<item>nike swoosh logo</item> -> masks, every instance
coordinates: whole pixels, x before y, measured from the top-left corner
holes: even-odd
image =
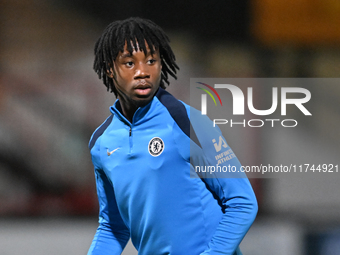
[[[107,148],[107,155],[110,156],[111,155],[121,147],[119,147],[115,149],[111,151],[110,152]]]

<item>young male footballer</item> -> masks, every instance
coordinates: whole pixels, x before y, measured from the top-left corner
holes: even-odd
[[[168,75],[176,78],[177,64],[167,36],[162,29],[150,20],[138,18],[131,18],[113,22],[107,27],[95,45],[95,54],[94,69],[109,91],[113,92],[117,99],[110,109],[111,114],[102,125],[98,127],[92,136],[89,145],[94,166],[99,206],[99,226],[87,255],[116,255],[121,254],[130,237],[139,255],[202,255],[241,254],[239,245],[257,215],[257,202],[251,186],[247,178],[213,178],[195,171],[195,166],[216,165],[216,151],[212,140],[217,141],[224,139],[219,129],[213,128],[210,121],[198,111],[175,98],[165,90],[165,84],[169,84]],[[241,167],[239,160],[235,157],[219,165]],[[222,145],[220,154],[231,148]]]

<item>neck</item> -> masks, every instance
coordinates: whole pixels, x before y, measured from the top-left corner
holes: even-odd
[[[131,124],[132,122],[132,121],[134,114],[138,108],[138,107],[134,105],[128,104],[127,105],[121,102],[122,113]]]
[[[127,98],[118,96],[120,107],[119,111],[123,114],[126,119],[131,123],[134,115],[136,111],[139,107],[143,107],[147,105],[150,101],[135,101],[130,99],[126,100],[126,99]]]
[[[130,102],[128,102],[123,98],[119,96],[117,97],[119,101],[118,100],[117,108],[127,120],[131,123],[132,123],[132,121],[134,114],[138,108],[139,107]]]

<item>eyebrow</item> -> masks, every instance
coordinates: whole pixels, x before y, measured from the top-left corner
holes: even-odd
[[[120,56],[120,58],[128,58],[133,56],[134,55],[129,52],[125,52],[126,53],[122,53]]]
[[[129,58],[133,57],[133,54],[129,52],[124,52],[118,57],[121,58]],[[146,56],[150,56],[150,55],[152,56],[156,53],[152,54],[151,51],[152,50],[148,50],[146,54],[144,55]]]

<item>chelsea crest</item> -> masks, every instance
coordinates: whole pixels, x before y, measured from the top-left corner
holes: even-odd
[[[164,148],[164,143],[162,139],[158,137],[155,137],[151,139],[149,143],[148,148],[150,154],[155,157],[160,155],[163,152]]]

